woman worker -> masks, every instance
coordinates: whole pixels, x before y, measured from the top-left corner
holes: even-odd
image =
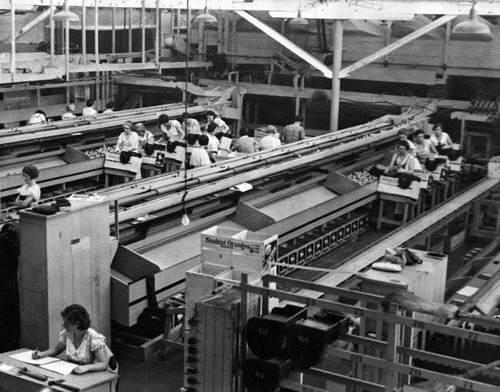
[[[17,189],[18,195],[15,201],[16,205],[21,208],[25,208],[34,205],[39,201],[41,193],[40,186],[36,183],[35,179],[39,177],[39,170],[34,165],[30,164],[23,168],[22,173],[22,177],[25,183],[24,185]]]
[[[100,334],[90,327],[90,318],[86,309],[82,305],[74,304],[65,308],[61,313],[63,321],[63,330],[59,335],[59,342],[53,347],[45,351],[41,351],[35,350],[32,354],[33,359],[56,356],[65,351],[67,360],[79,365],[73,369],[73,373],[79,374],[108,370],[115,372],[118,370],[118,365],[112,353],[107,346],[104,335]]]
[[[123,125],[123,132],[120,134],[115,148],[116,152],[126,151],[131,152],[138,152],[139,146],[139,136],[134,130],[133,132],[134,127],[132,121],[126,121]]]
[[[443,154],[447,150],[452,149],[453,143],[450,137],[447,133],[443,132],[442,124],[436,123],[433,128],[434,134],[430,136],[430,140],[436,148],[439,154]]]
[[[161,114],[159,117],[159,126],[162,132],[162,137],[156,142],[166,144],[166,142],[174,143],[183,141],[185,137],[185,133],[179,121],[172,119],[166,114]]]
[[[416,157],[410,154],[410,146],[407,140],[399,140],[396,147],[397,153],[393,155],[389,166],[385,173],[395,175],[401,173],[409,173],[422,170],[422,168],[419,162]]]
[[[418,160],[421,164],[425,163],[425,159],[439,155],[433,143],[428,139],[424,139],[424,130],[418,129],[420,130],[415,131],[414,135],[415,139],[415,153]]]
[[[154,143],[154,135],[148,130],[146,128],[143,123],[137,123],[134,128],[139,137],[139,149],[141,153],[144,153],[146,149],[146,145],[150,145],[152,147]]]

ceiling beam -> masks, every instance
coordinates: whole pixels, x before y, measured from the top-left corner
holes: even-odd
[[[352,72],[399,48],[416,39],[426,34],[430,31],[452,20],[456,16],[452,15],[444,15],[423,27],[394,42],[378,51],[341,70],[339,74],[339,78],[345,78]]]
[[[300,6],[304,18],[316,19],[396,19],[403,20],[414,14],[438,15],[457,14],[467,15],[472,5],[472,0],[459,1],[455,0],[413,0],[409,1],[393,0],[319,0],[315,1],[291,0],[208,0],[208,8],[212,10],[251,11],[269,11],[273,17],[286,18],[295,17]],[[475,7],[478,15],[500,15],[500,0],[478,1]],[[141,8],[143,0],[97,0],[99,7],[134,8]],[[50,5],[50,0],[15,0],[16,9],[26,9]],[[158,0],[159,9],[186,9],[186,0]],[[205,5],[205,0],[189,0],[190,9],[195,10],[203,9]],[[145,8],[156,9],[157,0],[144,0]],[[0,0],[0,9],[10,10],[10,0]],[[83,0],[68,0],[69,6],[74,7],[81,7]],[[54,6],[60,6],[64,5],[64,0],[53,0]],[[95,3],[91,0],[87,0],[88,7],[93,7]]]
[[[236,11],[237,14],[251,23],[256,27],[275,40],[310,64],[310,65],[319,70],[327,77],[330,78],[332,77],[332,70],[316,58],[294,43],[267,25],[263,23],[248,13],[244,11]]]
[[[15,38],[17,39],[21,37],[38,24],[50,16],[50,10],[48,9],[43,12],[25,25],[24,25],[22,29],[18,31]],[[7,42],[11,38],[7,38],[2,41],[3,42]]]

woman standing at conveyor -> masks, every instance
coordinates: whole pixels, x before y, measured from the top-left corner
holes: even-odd
[[[410,154],[411,149],[409,143],[405,140],[401,140],[396,144],[397,153],[393,155],[389,166],[385,173],[395,175],[401,173],[409,173],[422,170],[422,168],[419,162],[416,157]]]
[[[430,140],[436,148],[439,154],[442,154],[453,147],[453,143],[449,135],[445,132],[443,130],[442,124],[436,123],[433,128],[434,134],[430,136]]]
[[[29,207],[36,204],[39,200],[41,195],[41,191],[40,186],[36,183],[36,179],[39,175],[39,171],[37,167],[31,164],[29,164],[23,168],[22,173],[22,177],[25,183],[24,185],[20,187],[17,191],[19,194],[16,199],[15,203],[18,207],[23,208]]]
[[[422,165],[427,158],[431,158],[439,154],[438,153],[433,143],[428,139],[424,139],[424,130],[418,129],[420,130],[415,131],[414,135],[415,139],[415,153],[418,160]]]
[[[118,141],[115,148],[116,152],[126,151],[131,152],[137,153],[139,149],[139,135],[133,130],[135,125],[130,121],[126,121],[123,125],[123,132],[119,136]]]

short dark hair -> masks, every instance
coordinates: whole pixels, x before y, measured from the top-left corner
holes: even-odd
[[[249,131],[248,128],[244,127],[242,128],[241,128],[239,132],[240,136],[245,136],[249,135]]]
[[[40,114],[44,114],[42,115],[46,116],[46,113],[42,110],[38,109],[40,110],[36,110],[35,113]]]
[[[405,148],[408,152],[410,149],[410,144],[405,140],[401,140],[400,141],[399,140],[397,144],[398,148],[400,146],[406,147]]]
[[[108,101],[106,105],[106,108],[110,109],[114,108],[115,104],[114,101]]]
[[[166,123],[170,120],[170,117],[166,114],[162,114],[160,115],[158,120],[160,125]]]
[[[32,179],[34,179],[38,178],[39,174],[39,171],[37,167],[31,164],[29,164],[23,168],[22,173],[26,174],[27,175]]]
[[[87,330],[90,326],[91,320],[90,322],[90,317],[86,309],[82,306],[78,304],[73,304],[68,306],[61,312],[61,316],[67,319],[67,321],[74,325],[78,323],[78,330]]]
[[[191,118],[191,116],[189,112],[185,112],[182,114],[182,118],[186,119]]]
[[[188,134],[186,138],[188,145],[193,145],[199,140],[200,136],[201,135],[195,134]]]
[[[86,106],[89,107],[93,105],[94,104],[94,100],[92,99],[87,99],[86,102]]]
[[[208,115],[215,117],[216,117],[216,113],[212,110],[208,110],[206,113],[207,116],[210,116]]]
[[[424,135],[425,133],[424,134],[424,130],[420,129],[417,129],[414,133],[414,135],[415,137],[421,134]]]
[[[209,139],[207,135],[202,134],[202,135],[199,136],[199,142],[200,146],[204,146],[208,145],[209,141]]]
[[[211,122],[207,124],[206,128],[207,132],[211,132],[210,133],[215,131],[218,127],[218,125],[213,122]]]
[[[298,115],[294,117],[294,121],[297,122],[302,122],[304,121],[304,117],[302,115]]]
[[[443,127],[441,123],[437,123],[435,124],[434,124],[432,129],[434,130],[439,127],[439,128],[443,129]]]
[[[409,134],[409,130],[405,128],[400,128],[397,132],[398,135],[403,135],[407,136]]]

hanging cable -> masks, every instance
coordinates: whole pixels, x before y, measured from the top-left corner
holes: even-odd
[[[188,128],[187,124],[188,116],[187,118],[188,106],[188,90],[189,68],[189,61],[190,39],[189,0],[186,0],[186,47],[185,80],[184,103],[185,114],[184,119],[185,141],[184,166],[184,194],[182,200],[182,206],[183,214],[181,222],[183,226],[189,225],[190,221],[186,209],[185,199],[187,194],[187,172],[188,168],[187,153],[187,136]]]

